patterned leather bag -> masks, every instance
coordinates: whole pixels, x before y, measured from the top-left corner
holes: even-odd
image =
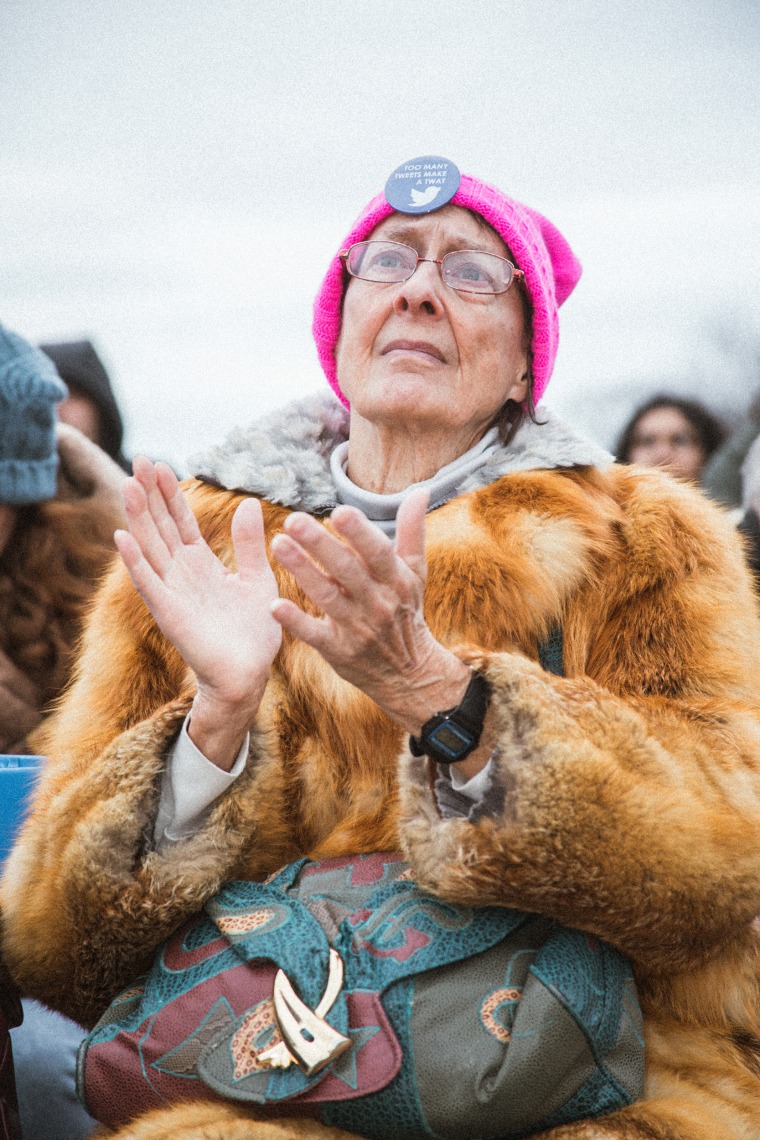
[[[448,904],[420,890],[397,854],[291,863],[268,883],[231,882],[158,951],[151,971],[114,1001],[79,1051],[79,1092],[91,1115],[114,1128],[148,1108],[188,1099],[231,1099],[276,1116],[306,1115],[370,1138],[451,1138],[514,1137],[622,1108],[642,1094],[644,1068],[641,1017],[629,963],[608,945],[542,917],[504,908],[470,908]]]

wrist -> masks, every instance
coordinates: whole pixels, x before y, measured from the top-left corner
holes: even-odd
[[[487,765],[494,751],[494,735],[490,709],[487,714],[482,735],[478,746],[463,761],[453,762],[450,766],[450,771],[456,771],[460,780],[468,781],[480,773]]]
[[[419,735],[410,735],[409,748],[414,756],[426,755],[437,763],[445,765],[462,763],[475,752],[480,750],[491,693],[490,685],[482,673],[471,669],[469,682],[461,700],[455,705],[438,711],[423,725]]]
[[[416,678],[405,678],[403,688],[399,695],[397,712],[391,712],[397,722],[411,735],[418,735],[425,723],[440,710],[454,707],[460,702],[466,691],[472,676],[472,670],[453,654],[447,651],[434,662],[428,663],[424,673]]]
[[[199,691],[195,697],[190,712],[187,732],[192,742],[208,760],[224,771],[231,769],[247,734],[253,725],[258,711],[259,701],[224,701]]]

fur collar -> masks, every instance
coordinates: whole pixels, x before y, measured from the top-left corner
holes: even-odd
[[[228,489],[250,492],[277,504],[317,514],[335,505],[335,490],[328,461],[332,450],[348,438],[348,413],[331,393],[317,393],[283,406],[250,426],[234,429],[223,443],[191,458],[190,469],[200,479]],[[613,457],[603,449],[579,436],[542,405],[538,413],[539,424],[526,420],[509,446],[498,450],[476,471],[465,478],[456,493],[462,493],[488,485],[507,473],[537,469],[583,466],[605,469],[613,463]]]

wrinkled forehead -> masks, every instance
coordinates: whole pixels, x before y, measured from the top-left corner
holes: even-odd
[[[431,251],[440,255],[455,249],[476,249],[509,257],[510,252],[502,239],[482,217],[466,208],[454,205],[448,205],[435,212],[416,216],[394,212],[384,219],[370,232],[369,239],[398,241],[410,245],[423,255]]]

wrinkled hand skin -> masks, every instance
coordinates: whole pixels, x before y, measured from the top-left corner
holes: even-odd
[[[88,1024],[149,963],[158,944],[231,878],[260,878],[306,853],[316,858],[401,848],[422,887],[462,904],[513,906],[542,913],[609,940],[632,959],[644,1014],[648,1068],[644,1100],[615,1114],[546,1132],[541,1140],[758,1140],[760,1131],[760,891],[760,617],[731,522],[695,492],[663,476],[616,467],[604,474],[587,470],[517,472],[427,515],[425,616],[432,633],[464,663],[480,667],[491,683],[497,796],[478,822],[440,818],[423,761],[411,758],[398,725],[303,642],[284,635],[253,729],[249,765],[195,835],[160,854],[149,846],[164,758],[195,696],[195,677],[157,629],[121,570],[107,580],[86,632],[77,678],[65,701],[34,742],[51,758],[2,886],[8,964],[21,987]],[[162,1109],[120,1128],[121,1139],[331,1137],[340,1134],[308,1121],[259,1121],[241,1106],[204,1103]],[[204,536],[226,566],[232,566],[231,517],[244,496],[190,483],[191,504]],[[565,639],[565,678],[551,676],[537,665],[537,644],[561,618]],[[273,562],[279,596],[311,612],[293,574]],[[282,533],[288,510],[264,502],[265,539]]]

